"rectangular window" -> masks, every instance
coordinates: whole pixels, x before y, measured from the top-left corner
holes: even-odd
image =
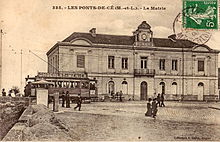
[[[141,69],[146,69],[147,67],[147,57],[141,57]]]
[[[159,66],[160,71],[161,70],[165,70],[165,59],[160,59]]]
[[[200,60],[198,62],[198,69],[199,73],[200,71],[204,71],[204,61]]]
[[[115,61],[114,56],[108,56],[108,68],[110,69],[114,69],[114,59]]]
[[[52,59],[51,57],[50,62],[50,71],[53,72]]]
[[[128,58],[122,58],[122,69],[128,69]]]
[[[85,66],[85,55],[77,55],[77,67],[80,68],[84,68]]]
[[[58,71],[59,69],[59,62],[58,55],[56,55],[56,67]]]
[[[55,71],[55,57],[52,58],[52,62],[53,74]]]
[[[177,60],[172,60],[172,70],[177,71],[178,63],[177,65]]]

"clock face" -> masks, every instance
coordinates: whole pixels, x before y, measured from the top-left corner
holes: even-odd
[[[142,39],[145,40],[146,40],[147,36],[146,34],[142,34]]]

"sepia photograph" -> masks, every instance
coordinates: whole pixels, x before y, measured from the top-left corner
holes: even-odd
[[[0,19],[0,141],[220,141],[220,29],[219,0],[103,0],[0,0]]]

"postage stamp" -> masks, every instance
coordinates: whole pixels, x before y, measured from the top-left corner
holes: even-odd
[[[183,28],[203,29],[218,29],[218,1],[216,0],[183,0]]]

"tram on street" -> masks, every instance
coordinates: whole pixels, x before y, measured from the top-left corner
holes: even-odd
[[[35,87],[39,87],[32,83],[38,81],[42,80],[46,81],[50,83],[51,84],[47,86],[49,96],[55,93],[59,92],[59,96],[62,97],[62,95],[65,95],[67,91],[69,92],[71,100],[74,100],[75,96],[76,98],[78,94],[81,94],[82,99],[86,100],[87,99],[95,99],[98,97],[97,94],[97,86],[96,88],[97,81],[94,79],[89,79],[86,73],[76,73],[64,72],[57,74],[59,73],[54,73],[38,72],[37,76],[33,77],[29,77],[29,75],[26,79],[27,84],[25,87],[25,96],[36,97]]]

